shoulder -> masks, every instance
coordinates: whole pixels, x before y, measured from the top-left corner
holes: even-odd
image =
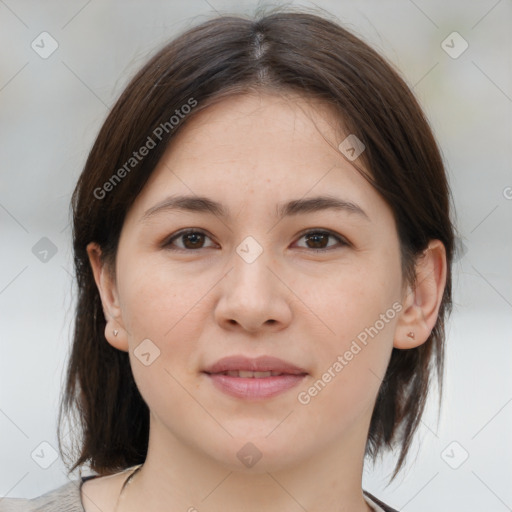
[[[81,501],[80,494],[80,490],[81,480],[77,479],[67,483],[38,497],[30,499],[14,498],[0,498],[0,512],[84,512]]]
[[[374,496],[366,491],[363,491],[364,496],[368,503],[372,506],[374,506],[374,510],[377,512],[400,512],[386,504],[378,499]]]
[[[32,499],[12,498],[0,498],[0,512],[84,512],[81,497],[81,486],[87,479],[89,482],[89,486],[97,484],[101,481],[105,482],[105,478],[93,478],[89,480],[84,477],[83,481],[79,479],[71,481],[38,497]],[[366,491],[364,491],[365,498],[369,501],[370,505],[377,505],[376,512],[399,512],[387,505]]]
[[[0,512],[82,512],[93,511],[104,510],[111,510],[120,491],[121,486],[126,475],[126,470],[119,473],[108,475],[91,475],[72,480],[65,484],[38,497],[32,499],[12,498],[0,498]]]

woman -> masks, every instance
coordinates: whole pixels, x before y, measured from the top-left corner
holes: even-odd
[[[81,478],[34,500],[3,499],[2,510],[63,510],[116,512],[174,510],[202,511],[239,510],[270,512],[304,510],[394,511],[361,487],[363,461],[396,446],[400,452],[393,477],[400,471],[422,414],[434,367],[442,380],[444,322],[451,309],[451,266],[454,242],[449,189],[438,147],[417,101],[395,70],[369,46],[337,24],[312,14],[278,11],[261,18],[219,17],[189,30],[160,50],[135,76],[112,109],[93,146],[73,196],[73,237],[78,293],[74,338],[61,414],[77,412],[83,435],[71,471],[88,463],[96,475]]]

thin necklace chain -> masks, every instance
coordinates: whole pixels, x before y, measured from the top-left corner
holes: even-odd
[[[134,471],[127,477],[122,486],[121,489],[119,496],[118,496],[114,510],[114,512],[118,512],[118,509],[121,497],[122,497],[125,490],[127,486],[132,480],[133,476],[141,469],[142,465],[143,464],[138,464],[140,465],[136,466]]]

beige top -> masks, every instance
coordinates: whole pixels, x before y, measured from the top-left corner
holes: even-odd
[[[87,477],[80,479],[73,480],[56,489],[50,491],[38,497],[32,499],[14,498],[0,498],[0,512],[85,512],[81,498],[81,485]],[[381,503],[381,505],[377,504],[374,497],[365,492],[364,497],[370,507],[376,512],[397,512]]]

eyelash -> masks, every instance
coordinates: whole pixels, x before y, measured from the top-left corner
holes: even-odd
[[[336,239],[341,245],[328,248],[318,249],[303,247],[300,249],[307,249],[311,252],[313,251],[319,253],[328,251],[350,245],[346,239],[331,231],[322,229],[313,229],[302,233],[299,238],[303,238],[304,236],[313,234],[320,235],[325,235]],[[205,248],[192,249],[171,247],[172,243],[176,240],[189,234],[202,234],[210,238],[208,234],[202,230],[198,229],[190,228],[188,229],[182,230],[173,235],[163,243],[163,247],[169,250],[179,252],[194,252]]]

